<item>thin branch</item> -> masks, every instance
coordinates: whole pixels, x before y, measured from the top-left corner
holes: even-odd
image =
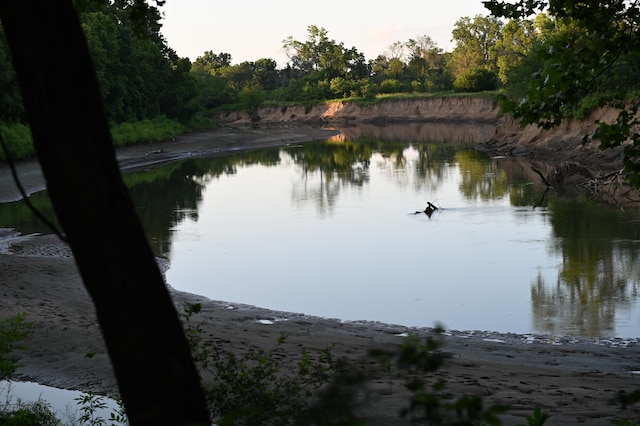
[[[544,176],[541,171],[532,166],[531,169],[540,176],[543,182],[548,188],[552,187],[552,185],[550,185]]]
[[[39,219],[57,235],[62,241],[66,243],[68,242],[66,238],[59,229],[34,206],[30,201],[26,192],[19,179],[13,158],[7,145],[2,132],[0,132],[0,145],[4,153],[14,181],[25,203],[35,216]]]

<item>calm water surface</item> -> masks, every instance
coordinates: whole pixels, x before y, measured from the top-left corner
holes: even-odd
[[[492,159],[471,149],[464,140],[455,143],[387,140],[379,135],[261,152],[233,158],[233,167],[193,177],[202,187],[196,206],[172,226],[167,281],[177,288],[220,300],[347,320],[371,320],[415,326],[431,326],[438,322],[451,329],[478,329],[520,333],[531,332],[562,334],[639,336],[640,318],[637,292],[640,269],[634,259],[639,249],[638,228],[632,217],[615,210],[582,202],[564,202],[544,194],[544,188],[533,183],[539,179],[526,173],[527,166],[508,159]],[[441,207],[431,218],[414,212],[424,210],[428,200]]]
[[[173,287],[217,300],[346,320],[367,320],[428,327],[440,323],[449,329],[630,337],[640,336],[639,278],[640,231],[638,215],[580,200],[563,200],[552,192],[547,193],[527,163],[508,158],[490,158],[472,149],[470,144],[487,137],[493,129],[482,126],[429,126],[376,128],[368,133],[351,129],[327,142],[260,151],[221,158],[197,159],[126,177],[155,251],[168,260],[167,280]],[[430,217],[421,212],[429,201],[441,207]]]

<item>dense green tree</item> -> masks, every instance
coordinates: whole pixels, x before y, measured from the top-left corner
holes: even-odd
[[[160,25],[156,22],[161,18],[157,9],[147,9],[148,22],[142,29],[136,21],[131,19],[129,6],[120,2],[104,5],[94,1],[83,9],[81,18],[98,77],[108,119],[114,122],[134,121],[164,115],[187,123],[196,111],[193,101],[196,95],[194,79],[189,75],[190,64],[187,59],[181,59],[169,48],[160,32]]]
[[[414,91],[418,92],[444,90],[449,89],[451,80],[447,68],[447,56],[428,35],[424,35],[404,42],[396,42],[389,46],[386,52],[377,56],[370,64],[370,75],[374,82],[380,86],[382,92],[387,92],[393,86],[397,86],[395,90],[400,91]],[[390,85],[391,80],[395,83]]]
[[[370,62],[370,66],[373,79],[378,82],[385,78],[386,73],[389,67],[389,61],[386,55],[380,53],[375,59]]]
[[[459,75],[477,68],[485,68],[491,70],[497,70],[497,55],[496,46],[502,35],[502,21],[494,17],[488,16],[477,15],[472,19],[469,17],[464,17],[458,20],[455,24],[452,33],[453,41],[457,44],[452,53],[450,65],[454,74]]]
[[[407,68],[405,47],[404,43],[398,41],[389,46],[386,53],[378,56],[372,65],[372,71],[374,74],[376,80],[379,84],[386,80],[392,80],[401,81],[405,74]]]
[[[227,80],[220,76],[215,76],[201,70],[196,70],[191,73],[195,80],[197,89],[197,96],[196,101],[203,109],[211,109],[219,107],[223,105],[230,104],[237,102],[238,93],[228,85]]]
[[[198,94],[196,81],[190,73],[191,63],[188,58],[180,58],[173,56],[170,62],[171,68],[165,83],[165,87],[160,93],[158,99],[161,114],[184,123],[188,123],[200,110],[196,100]]]
[[[40,0],[33,2],[0,2],[0,13],[33,136],[36,150],[51,200],[85,285],[92,299],[131,425],[211,425],[199,378],[180,321],[121,177],[104,111],[98,82],[78,15],[71,0],[53,2]],[[144,1],[132,1],[129,13],[149,7]]]
[[[502,30],[502,37],[496,42],[497,60],[497,64],[499,71],[499,78],[504,83],[508,82],[508,75],[510,70],[519,65],[522,60],[527,57],[536,42],[539,35],[533,20],[518,20],[512,19],[505,24]]]
[[[120,1],[108,2],[93,0],[84,0],[76,3],[95,67],[108,120],[113,123],[152,118],[161,115],[187,123],[198,109],[193,101],[196,95],[195,82],[189,74],[189,59],[180,58],[168,46],[160,33],[159,14],[156,8],[149,7],[138,10],[134,3]],[[16,80],[8,58],[8,50],[2,36],[0,44],[0,121],[9,122],[25,120]],[[145,24],[140,24],[141,20],[130,16],[145,16]]]
[[[506,99],[505,107],[521,120],[522,125],[536,123],[545,128],[556,126],[565,118],[573,116],[589,98],[598,97],[600,105],[608,104],[621,109],[617,119],[614,123],[599,123],[599,128],[593,137],[600,140],[601,148],[617,147],[624,144],[624,163],[630,182],[640,187],[640,135],[635,129],[640,122],[637,118],[640,102],[628,99],[637,97],[637,79],[625,80],[625,84],[616,83],[617,78],[637,71],[628,65],[635,65],[640,51],[640,9],[637,1],[613,0],[586,0],[578,2],[571,0],[530,1],[522,0],[510,3],[496,0],[484,2],[494,15],[514,19],[524,19],[544,10],[555,21],[557,30],[546,37],[542,46],[533,52],[539,68],[531,77],[526,94],[522,99]]]
[[[515,99],[520,99],[526,96],[527,88],[531,78],[540,69],[540,62],[536,50],[545,49],[546,44],[564,30],[566,26],[544,13],[538,13],[534,19],[511,19],[505,26],[502,39],[497,46],[499,52],[498,63],[500,67],[499,75],[508,98]],[[533,21],[533,28],[529,27]],[[510,51],[515,52],[510,55]]]
[[[253,112],[264,101],[265,95],[263,90],[256,86],[246,86],[240,91],[239,96],[239,100],[241,104],[244,109]]]
[[[267,91],[276,90],[281,84],[276,62],[269,58],[262,58],[254,62],[246,61],[235,65],[231,63],[232,55],[225,53],[215,54],[211,51],[207,51],[194,62],[191,68],[191,74],[197,82],[198,102],[203,108],[213,108],[238,102],[238,97],[244,89]]]
[[[291,36],[287,37],[283,42],[283,47],[293,67],[298,69],[308,74],[314,71],[319,71],[320,67],[320,57],[332,43],[328,38],[326,29],[312,25],[307,28],[308,38],[306,42],[297,41]]]
[[[371,70],[369,66],[363,53],[357,51],[355,47],[351,47],[347,56],[349,59],[349,74],[352,80],[357,80],[365,78],[369,78],[371,74]]]
[[[211,51],[206,51],[203,55],[197,58],[196,59],[193,64],[193,70],[198,71],[202,70],[212,75],[217,75],[220,69],[231,65],[232,57],[229,53],[220,52],[220,54],[216,54]]]
[[[1,24],[0,26],[0,121],[9,122],[23,121],[25,119],[23,106],[13,68],[9,54],[8,48]]]
[[[495,71],[492,71],[485,68],[477,68],[463,73],[457,76],[453,84],[455,90],[461,92],[472,92],[489,91],[497,89],[498,83],[498,77]]]
[[[426,35],[414,39],[410,39],[404,44],[409,53],[409,58],[407,70],[410,80],[419,82],[421,91],[425,91],[444,90],[449,88],[449,83],[450,79],[446,70],[447,56],[432,38]]]
[[[284,47],[288,52],[290,63],[281,75],[287,87],[279,91],[277,98],[283,100],[312,101],[344,96],[343,88],[346,84],[353,88],[352,92],[357,92],[362,85],[362,80],[369,77],[370,70],[363,55],[354,48],[346,49],[342,43],[337,43],[333,40],[329,40],[324,29],[311,26],[309,30],[309,40],[304,43],[295,40],[291,37],[284,41]],[[332,91],[332,85],[337,91]]]
[[[279,74],[277,68],[277,64],[273,59],[267,58],[261,58],[253,63],[253,82],[264,90],[273,90],[279,86]]]
[[[230,75],[233,78],[238,77],[237,83],[241,81],[237,72],[228,71],[226,76],[222,74],[231,67],[232,56],[228,53],[215,54],[211,49],[198,56],[191,66],[191,75],[195,79],[197,90],[197,102],[202,108],[209,109],[215,108],[225,105],[234,104],[238,102],[238,94],[242,84],[235,84],[229,80]]]
[[[223,77],[233,89],[239,91],[252,84],[254,74],[253,63],[246,61],[239,64],[227,66],[219,69],[219,75]]]
[[[388,62],[388,67],[384,73],[385,77],[398,80],[401,79],[405,72],[406,65],[401,58],[397,57],[392,57]]]
[[[126,57],[125,49],[123,45],[126,41],[124,36],[121,32],[119,24],[116,18],[103,12],[87,12],[83,18],[83,29],[89,46],[99,82],[104,104],[108,119],[114,121],[123,121],[133,114],[126,103],[127,93],[127,73],[122,59]]]
[[[432,63],[434,58],[440,54],[442,49],[438,49],[436,44],[429,36],[424,36],[415,40],[411,38],[405,45],[409,51],[408,72],[414,81],[417,80],[423,85],[425,84],[429,76],[430,58]]]
[[[282,42],[293,69],[299,69],[305,74],[317,73],[319,80],[330,80],[336,77],[349,77],[352,70],[362,74],[364,62],[364,57],[354,48],[349,49],[345,48],[343,43],[338,43],[334,40],[329,39],[327,29],[312,25],[307,28],[308,36],[306,43],[299,41],[290,36]]]

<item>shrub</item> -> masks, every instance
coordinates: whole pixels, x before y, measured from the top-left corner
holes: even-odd
[[[162,117],[159,118],[143,120],[112,125],[111,130],[114,146],[120,146],[129,145],[137,143],[154,142],[168,140],[172,139],[186,131],[186,127],[176,121]]]
[[[396,79],[386,79],[381,82],[379,87],[380,93],[398,93],[403,91],[403,87],[401,82]]]
[[[75,400],[80,410],[81,414],[78,420],[81,425],[98,426],[107,426],[107,421],[98,415],[98,410],[103,410],[107,408],[107,404],[103,396],[94,394],[93,392],[89,392],[78,397]],[[125,424],[127,420],[122,403],[118,399],[119,409],[110,413],[109,423],[108,424],[112,426],[116,425]]]
[[[360,94],[363,98],[368,100],[375,99],[379,91],[378,86],[374,83],[369,83],[365,84],[362,84],[360,88]]]
[[[4,124],[0,125],[0,131],[10,153],[11,157],[15,160],[33,157],[36,156],[31,133],[29,126],[23,124],[17,123],[15,124]],[[7,161],[6,152],[0,148],[0,161]]]
[[[351,92],[354,86],[353,82],[342,77],[336,77],[330,80],[330,87],[333,97],[342,98],[347,98]]]
[[[246,87],[242,89],[239,95],[239,99],[243,109],[248,112],[252,112],[256,110],[264,101],[265,97],[264,91],[258,87],[254,86],[252,87]]]
[[[6,402],[0,406],[0,425],[5,426],[58,426],[59,422],[50,404],[40,399],[33,402],[25,402],[19,399],[13,404],[8,397]],[[16,350],[22,350],[26,348],[18,343],[30,336],[32,324],[26,321],[26,314],[22,313],[11,318],[0,321],[0,380],[7,380],[21,365],[11,358],[11,354]]]
[[[33,402],[25,402],[19,399],[15,404],[8,404],[0,410],[0,426],[56,426],[60,425],[60,421],[58,420],[52,407],[49,403],[40,399]]]
[[[192,324],[192,317],[202,309],[200,303],[186,306],[181,316],[185,324],[186,333],[194,359],[202,371],[208,373],[213,379],[207,381],[206,391],[214,420],[219,425],[364,425],[366,420],[355,417],[354,410],[369,403],[366,390],[371,379],[399,375],[405,378],[405,387],[410,393],[408,405],[398,414],[420,424],[448,425],[501,424],[499,416],[507,411],[509,407],[502,405],[484,406],[482,398],[474,396],[455,396],[446,392],[446,381],[434,379],[434,373],[442,367],[448,356],[441,350],[440,334],[422,339],[415,336],[408,336],[400,346],[391,350],[372,350],[362,364],[357,364],[333,356],[331,346],[314,357],[303,349],[296,369],[290,370],[283,365],[284,353],[280,348],[287,336],[281,336],[275,349],[268,351],[259,349],[249,355],[241,356],[217,347],[202,338],[202,324]],[[537,408],[532,416],[526,416],[530,425],[542,425],[550,415]]]
[[[462,74],[456,78],[453,85],[455,90],[461,92],[474,92],[495,90],[498,86],[498,77],[495,72],[484,68],[478,68]]]
[[[186,333],[195,361],[202,371],[212,376],[205,389],[212,416],[218,425],[269,425],[314,424],[321,418],[320,424],[330,424],[331,419],[354,419],[351,410],[354,406],[352,399],[356,394],[350,391],[340,396],[338,405],[334,401],[337,389],[348,389],[340,384],[348,377],[353,377],[343,363],[334,357],[329,347],[315,357],[303,349],[297,368],[291,371],[283,367],[281,345],[286,341],[286,335],[280,337],[277,347],[269,351],[259,349],[242,357],[214,346],[213,342],[205,341],[201,336],[201,325],[191,323],[191,317],[201,311],[200,303],[186,306],[181,317],[186,323]]]
[[[21,365],[16,362],[11,356],[12,352],[19,349],[23,350],[26,348],[18,343],[30,336],[32,324],[26,321],[26,314],[22,313],[12,318],[0,321],[0,380],[8,379]]]

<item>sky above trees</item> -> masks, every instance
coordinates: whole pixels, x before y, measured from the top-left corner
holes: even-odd
[[[161,9],[164,15],[162,32],[170,46],[182,57],[189,57],[192,61],[207,51],[231,53],[233,64],[269,57],[277,61],[279,67],[284,67],[287,59],[282,47],[284,39],[290,36],[300,40],[305,40],[308,26],[315,25],[326,29],[330,38],[343,43],[347,48],[355,47],[369,59],[374,59],[377,55],[386,51],[391,44],[428,34],[442,49],[449,51],[453,49],[451,32],[455,24],[462,16],[489,15],[481,0],[402,0],[394,2],[375,0],[327,0],[316,2],[302,2],[294,0],[248,0],[241,2],[213,2],[209,0],[168,0]]]

